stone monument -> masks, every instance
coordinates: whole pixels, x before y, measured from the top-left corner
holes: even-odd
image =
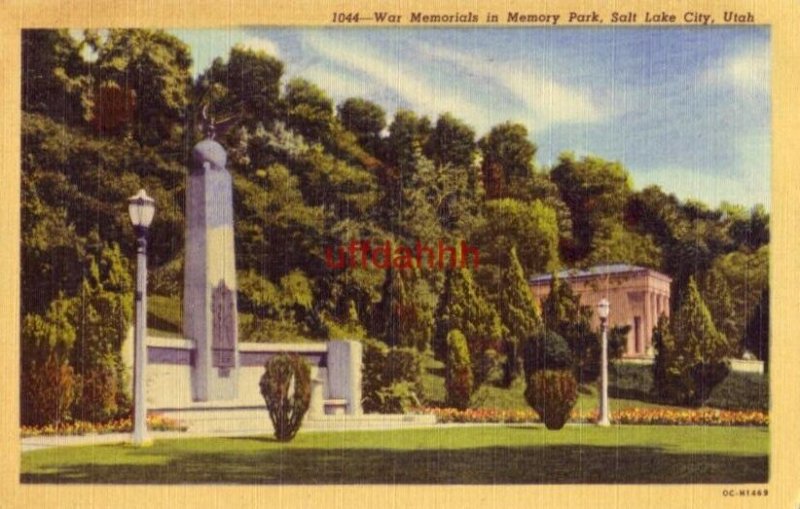
[[[186,225],[184,281],[183,320],[184,336],[196,342],[192,372],[192,398],[197,401],[231,400],[237,397],[237,383],[239,364],[237,329],[236,277],[232,193],[232,178],[226,167],[227,155],[222,146],[214,140],[213,126],[206,138],[193,147],[186,193]]]

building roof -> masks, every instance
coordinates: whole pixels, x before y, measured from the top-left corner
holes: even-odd
[[[560,279],[590,279],[598,276],[611,275],[631,275],[636,273],[647,272],[661,277],[668,280],[672,280],[669,277],[651,269],[643,267],[622,263],[611,264],[594,266],[587,269],[569,269],[560,271],[556,276]],[[539,284],[545,282],[549,282],[552,278],[552,274],[540,274],[530,278],[528,283],[535,284]]]

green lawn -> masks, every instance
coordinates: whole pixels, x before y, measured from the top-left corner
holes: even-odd
[[[419,430],[303,433],[286,445],[267,437],[227,438],[197,438],[157,440],[151,448],[138,449],[123,445],[68,447],[23,453],[21,481],[31,483],[269,483],[331,484],[454,483],[478,484],[513,483],[763,483],[768,479],[769,434],[766,428],[650,426],[617,426],[603,429],[592,426],[569,426],[560,431],[550,431],[538,426],[486,426]]]

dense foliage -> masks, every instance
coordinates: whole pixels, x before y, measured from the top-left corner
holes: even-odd
[[[311,386],[310,367],[303,358],[295,354],[279,354],[266,362],[265,371],[260,380],[260,391],[265,401],[269,416],[272,422],[276,439],[280,441],[289,441],[295,436],[310,405],[311,393]]]
[[[698,290],[694,279],[690,279],[686,295],[676,315],[667,327],[666,320],[662,318],[655,330],[653,343],[657,350],[657,356],[654,366],[654,388],[662,397],[679,404],[702,405],[708,398],[711,392],[730,372],[726,360],[730,352],[730,346],[725,336],[716,329],[709,311]]]
[[[233,178],[240,337],[244,341],[375,339],[392,348],[432,349],[441,361],[448,360],[448,333],[457,328],[465,338],[475,388],[487,382],[509,384],[517,374],[520,345],[543,325],[566,339],[580,384],[597,379],[598,333],[589,326],[592,313],[565,290],[555,287],[539,312],[526,293],[527,277],[561,268],[624,261],[660,270],[673,278],[673,316],[695,278],[715,328],[725,336],[728,354],[739,355],[746,350],[768,358],[768,268],[769,216],[761,205],[748,210],[725,202],[715,210],[697,201],[683,201],[655,186],[637,190],[622,162],[564,154],[551,168],[539,166],[529,126],[507,121],[479,134],[453,111],[434,119],[353,96],[337,104],[320,85],[285,74],[284,62],[263,51],[236,46],[193,78],[191,48],[163,30],[115,29],[73,37],[67,30],[23,30],[21,276],[23,422],[54,423],[72,419],[108,420],[125,414],[129,396],[120,357],[121,344],[130,321],[133,241],[125,200],[143,186],[155,198],[157,210],[149,242],[152,292],[179,299],[182,286],[185,174],[190,149],[200,137],[201,111],[217,119],[217,138],[227,149]],[[458,245],[462,240],[480,251],[480,264],[441,272],[427,264],[394,270],[355,267],[333,270],[326,265],[326,248],[347,247],[351,241],[408,246]],[[404,407],[418,391],[413,380],[388,383],[370,376],[376,408]],[[693,377],[714,378],[703,363]]]
[[[400,347],[388,347],[381,342],[370,339],[362,340],[363,348],[363,365],[362,400],[363,410],[368,413],[402,413],[411,408],[419,405],[421,393],[421,371],[419,354],[415,349]]]
[[[445,366],[445,386],[447,394],[447,402],[449,406],[463,410],[468,407],[473,390],[473,377],[466,337],[457,329],[452,329],[447,337],[447,358]]]
[[[536,372],[529,380],[525,393],[525,399],[541,418],[547,428],[553,430],[561,429],[566,423],[577,400],[577,392],[578,384],[570,370],[552,370],[548,369]]]

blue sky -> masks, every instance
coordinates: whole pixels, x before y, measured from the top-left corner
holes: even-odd
[[[496,124],[509,120],[523,123],[539,148],[536,158],[539,168],[551,165],[564,150],[620,161],[630,172],[636,189],[655,183],[683,199],[696,198],[716,207],[722,200],[748,206],[760,203],[770,207],[770,43],[768,27],[739,27],[594,28],[290,28],[264,27],[170,31],[192,47],[196,75],[209,66],[215,56],[227,57],[230,48],[237,44],[264,50],[280,58],[286,64],[286,77],[303,76],[323,88],[337,103],[354,95],[379,103],[390,116],[399,108],[409,108],[434,120],[447,110],[473,126],[480,137]]]

